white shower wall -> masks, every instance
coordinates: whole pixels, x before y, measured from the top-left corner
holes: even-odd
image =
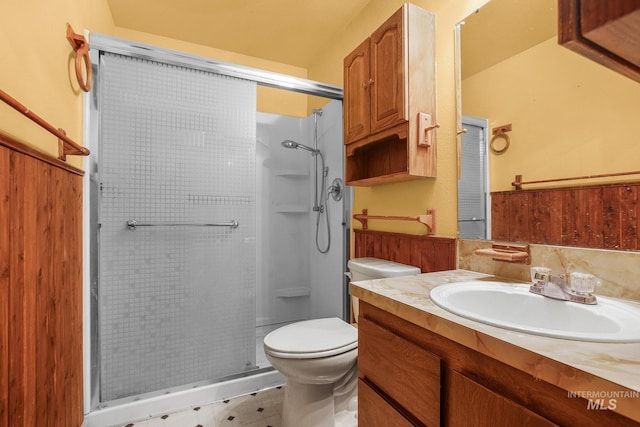
[[[282,147],[281,141],[291,140],[310,146],[314,144],[314,115],[304,118],[283,116],[258,112],[257,117],[257,133],[256,168],[258,193],[256,201],[258,209],[257,226],[258,245],[256,301],[257,326],[277,326],[292,321],[322,317],[343,317],[344,280],[343,276],[345,255],[344,234],[344,201],[337,202],[332,199],[323,202],[329,211],[331,234],[331,247],[328,253],[322,255],[316,248],[315,239],[316,213],[312,209],[314,201],[314,157],[307,151],[299,149],[295,150]],[[329,172],[324,186],[328,188],[334,178],[343,176],[342,105],[341,101],[332,101],[323,107],[322,114],[318,116],[318,147],[323,153]],[[320,248],[326,247],[326,220],[322,217],[320,223]],[[321,175],[318,175],[318,192],[320,192]],[[318,171],[322,164],[318,158]]]

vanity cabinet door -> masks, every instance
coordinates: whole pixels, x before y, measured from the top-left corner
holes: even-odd
[[[458,403],[454,405],[449,405],[445,416],[448,427],[466,427],[470,426],[483,427],[510,427],[518,425],[523,425],[533,427],[549,427],[557,425],[543,417],[479,384],[456,371],[448,371],[449,379],[447,386],[447,394],[449,401]]]
[[[417,345],[360,316],[359,324],[359,358],[358,362],[359,376],[362,381],[375,387],[382,399],[392,403],[396,410],[416,420],[418,425],[436,426],[440,425],[441,359]],[[363,395],[364,400],[360,406],[362,413],[373,410],[367,404],[367,396]]]
[[[386,401],[378,394],[365,382],[360,379],[358,381],[358,422],[360,426],[375,427],[386,427],[390,426],[399,427],[411,427],[415,425],[409,421],[393,407],[390,403]]]

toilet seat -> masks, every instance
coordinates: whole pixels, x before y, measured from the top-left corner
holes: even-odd
[[[295,359],[306,359],[328,357],[343,353],[357,348],[357,329],[338,318],[326,318],[297,322],[280,328],[268,334],[264,340],[265,351],[275,357]]]

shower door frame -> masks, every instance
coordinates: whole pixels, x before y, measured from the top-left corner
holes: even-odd
[[[85,260],[83,275],[84,290],[83,304],[84,388],[84,413],[88,414],[98,407],[100,390],[100,361],[98,337],[98,291],[97,240],[98,218],[97,200],[92,200],[98,193],[99,181],[97,183],[99,131],[98,133],[99,114],[97,104],[99,65],[100,52],[109,52],[154,61],[255,81],[258,85],[342,101],[343,97],[343,89],[337,86],[283,74],[225,62],[164,48],[96,33],[91,33],[89,54],[94,77],[93,89],[84,95],[84,121],[83,139],[92,154],[84,159],[84,170],[89,172],[84,175],[83,226],[83,256]],[[347,190],[343,210],[344,235],[343,242],[343,253],[348,253],[350,232],[349,222],[351,207],[351,192]],[[348,301],[344,300],[342,308],[344,315],[348,317]],[[344,257],[342,268],[346,271],[347,257]],[[346,279],[343,285],[346,290],[349,284]]]

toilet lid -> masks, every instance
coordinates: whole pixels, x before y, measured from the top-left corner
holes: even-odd
[[[287,325],[273,331],[264,338],[265,350],[278,357],[300,358],[325,357],[342,353],[357,347],[357,329],[338,318],[326,318],[298,322]]]

